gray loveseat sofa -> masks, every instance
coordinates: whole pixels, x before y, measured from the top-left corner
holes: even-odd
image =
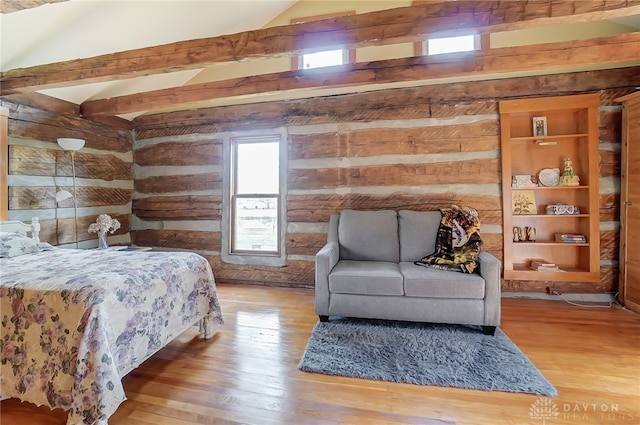
[[[330,218],[327,244],[316,254],[315,310],[321,321],[328,321],[330,316],[340,316],[407,321],[477,325],[482,326],[484,334],[493,335],[501,319],[501,291],[500,276],[501,264],[497,258],[482,250],[478,256],[479,267],[472,274],[428,268],[414,263],[434,251],[441,217],[441,212],[395,211],[391,210],[369,211],[344,210]]]

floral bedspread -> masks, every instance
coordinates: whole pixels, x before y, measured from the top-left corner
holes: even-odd
[[[210,337],[215,327],[223,322],[212,271],[207,260],[197,254],[187,253],[55,249],[51,251],[0,259],[0,398],[15,398],[68,411],[68,425],[106,424],[108,418],[126,398],[120,379],[198,320],[206,338]]]

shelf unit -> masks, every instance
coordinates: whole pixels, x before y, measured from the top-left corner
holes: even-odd
[[[508,100],[499,102],[501,133],[504,245],[504,280],[596,282],[600,282],[599,195],[598,110],[600,100],[598,94]],[[580,186],[558,186],[512,187],[512,178],[516,175],[537,175],[544,168],[559,168],[562,174],[565,158],[572,158],[574,172],[580,177]],[[514,191],[531,191],[535,199],[536,214],[514,214],[512,206]],[[564,215],[546,215],[546,206],[553,204],[573,205],[579,208],[580,214]],[[537,240],[514,242],[513,227],[535,227]],[[563,271],[538,271],[530,269],[530,261],[535,258],[541,258],[556,264]],[[555,233],[579,233],[586,236],[586,243],[555,242]],[[534,136],[533,117],[545,117],[547,124],[547,133],[543,136]]]

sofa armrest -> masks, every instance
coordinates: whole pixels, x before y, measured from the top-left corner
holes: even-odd
[[[315,310],[317,315],[328,315],[329,311],[329,294],[330,296],[328,277],[330,272],[337,263],[339,259],[339,244],[335,241],[330,241],[316,254],[315,261]]]
[[[485,281],[485,316],[484,320],[486,326],[499,326],[501,321],[501,262],[493,255],[485,251],[481,251],[478,257],[479,268],[479,272]]]

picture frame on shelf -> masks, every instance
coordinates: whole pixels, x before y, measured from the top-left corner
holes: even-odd
[[[547,118],[543,116],[539,116],[541,117],[534,117],[532,118],[533,128],[533,135],[536,136],[547,136]]]
[[[514,190],[512,193],[512,214],[517,215],[533,215],[537,214],[537,207],[535,199],[535,194],[533,190]]]

